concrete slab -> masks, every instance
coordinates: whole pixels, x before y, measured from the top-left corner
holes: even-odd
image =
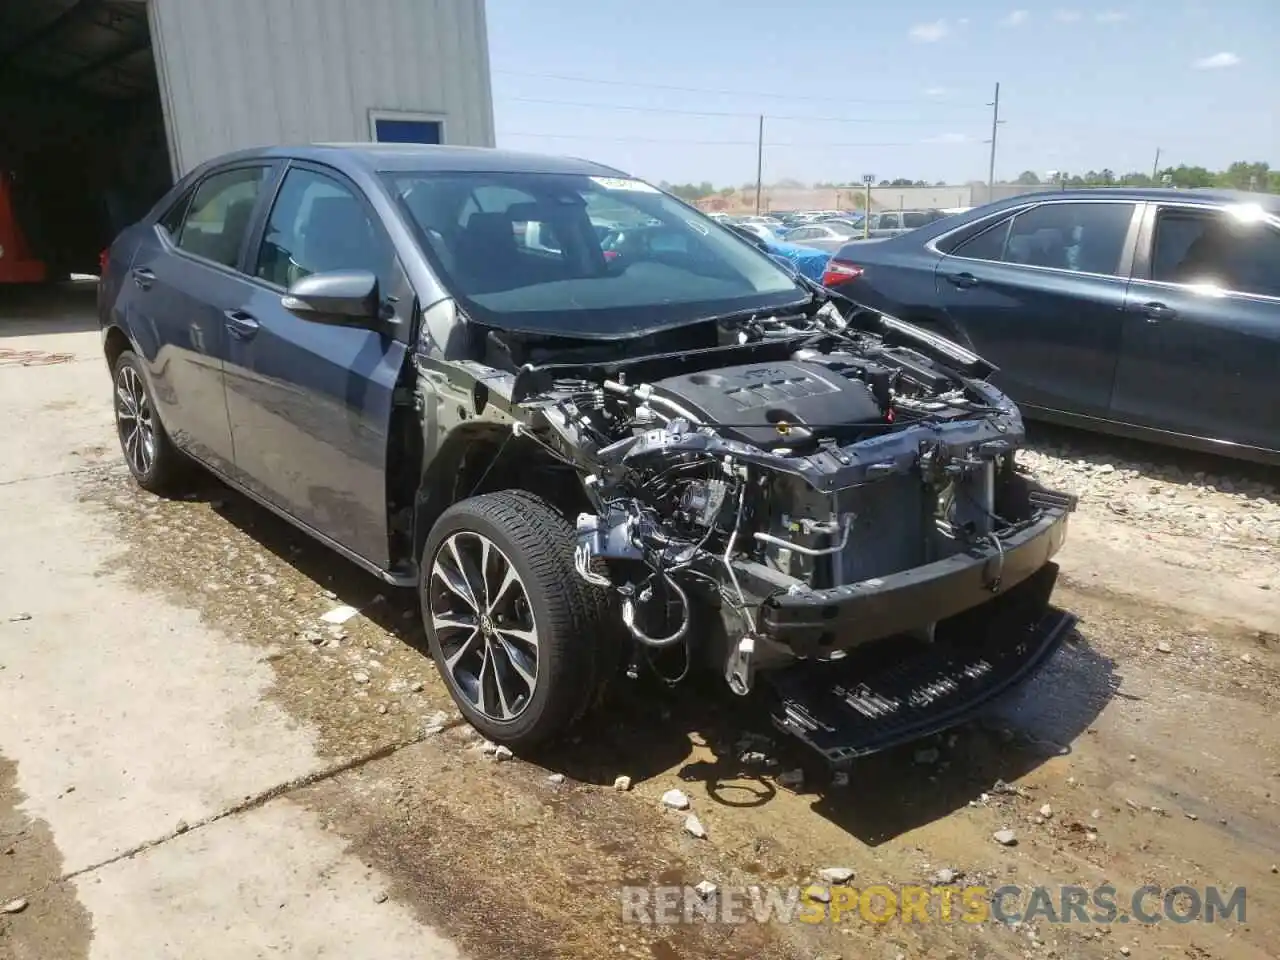
[[[180,836],[135,857],[117,862],[76,881],[79,896],[94,918],[95,932],[89,960],[224,960],[255,957],[358,960],[453,960],[460,955],[450,943],[421,925],[408,908],[386,897],[388,879],[347,854],[340,836],[326,831],[309,810],[283,799]]]
[[[91,915],[90,958],[162,958],[337,957],[374,960],[457,956],[445,942],[404,908],[374,901],[376,878],[297,805],[278,802],[240,814],[227,812],[296,779],[317,775],[333,763],[316,755],[314,731],[264,697],[273,676],[259,649],[203,624],[195,611],[132,585],[117,573],[123,548],[102,514],[80,500],[86,472],[124,471],[111,417],[109,380],[101,363],[96,331],[82,317],[63,317],[63,332],[41,332],[0,306],[0,348],[82,358],[33,366],[0,362],[0,408],[7,410],[0,481],[0,761],[5,761],[14,822],[34,823],[53,842],[23,875],[5,877],[6,896],[30,895],[41,903],[11,920],[15,933],[0,928],[0,955],[10,945],[33,960],[70,960],[81,953],[43,957],[54,941],[53,892],[65,889],[49,868],[71,877]],[[18,925],[44,920],[33,940]],[[174,837],[181,821],[194,825],[213,820]],[[66,942],[84,938],[68,925]],[[73,903],[56,915],[75,915]]]

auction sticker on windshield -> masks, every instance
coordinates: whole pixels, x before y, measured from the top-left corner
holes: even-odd
[[[647,183],[636,179],[603,177],[592,176],[590,180],[605,189],[651,193],[660,193],[658,189]]]

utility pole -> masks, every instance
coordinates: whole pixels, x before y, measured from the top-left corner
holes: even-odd
[[[1152,178],[1153,182],[1157,180],[1158,176],[1160,156],[1161,156],[1161,148],[1157,146],[1155,153],[1155,157],[1152,170]]]
[[[761,214],[762,174],[763,144],[764,116],[760,115],[759,119],[757,153],[757,178],[756,187],[755,210],[756,215]]]
[[[998,125],[1003,122],[999,117],[1000,84],[996,82],[993,101],[989,104],[993,109],[990,149],[988,188],[988,201],[994,201],[995,166],[996,158]]]
[[[864,228],[863,233],[864,239],[868,239],[870,231],[871,201],[871,186],[875,179],[874,175],[870,174],[865,174],[862,178],[864,185],[865,196],[864,199]]]

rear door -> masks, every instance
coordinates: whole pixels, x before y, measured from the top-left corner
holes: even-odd
[[[162,423],[179,446],[227,475],[234,472],[234,451],[225,398],[224,369],[227,347],[224,312],[241,307],[247,290],[236,269],[258,204],[262,202],[275,169],[269,162],[239,164],[214,169],[186,192],[141,241],[128,277],[125,310],[129,331],[142,351]]]
[[[385,570],[388,562],[387,497],[389,435],[395,389],[406,360],[406,340],[414,300],[391,244],[368,200],[352,182],[328,167],[294,162],[286,170],[246,268],[252,278],[250,295],[234,320],[227,367],[227,399],[240,477],[251,490],[353,554]],[[340,269],[369,269],[379,277],[382,295],[397,297],[394,308],[401,323],[378,330],[326,325],[301,318],[282,307],[281,298],[291,283],[309,274]]]
[[[1262,217],[1233,213],[1230,208],[1180,203],[1151,203],[1126,304],[1122,350],[1113,402],[1114,418],[1157,429],[1273,449],[1280,448],[1280,228]]]
[[[935,275],[938,300],[954,323],[968,336],[977,352],[1000,368],[995,379],[1018,403],[1092,417],[1107,416],[1119,353],[1124,303],[1138,227],[1137,203],[1130,201],[1049,201],[1023,208],[956,246],[939,261]]]

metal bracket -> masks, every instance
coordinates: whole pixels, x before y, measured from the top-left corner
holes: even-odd
[[[755,636],[749,633],[744,635],[727,658],[725,672],[726,679],[732,692],[740,696],[745,696],[750,693],[754,680],[754,668]]]

